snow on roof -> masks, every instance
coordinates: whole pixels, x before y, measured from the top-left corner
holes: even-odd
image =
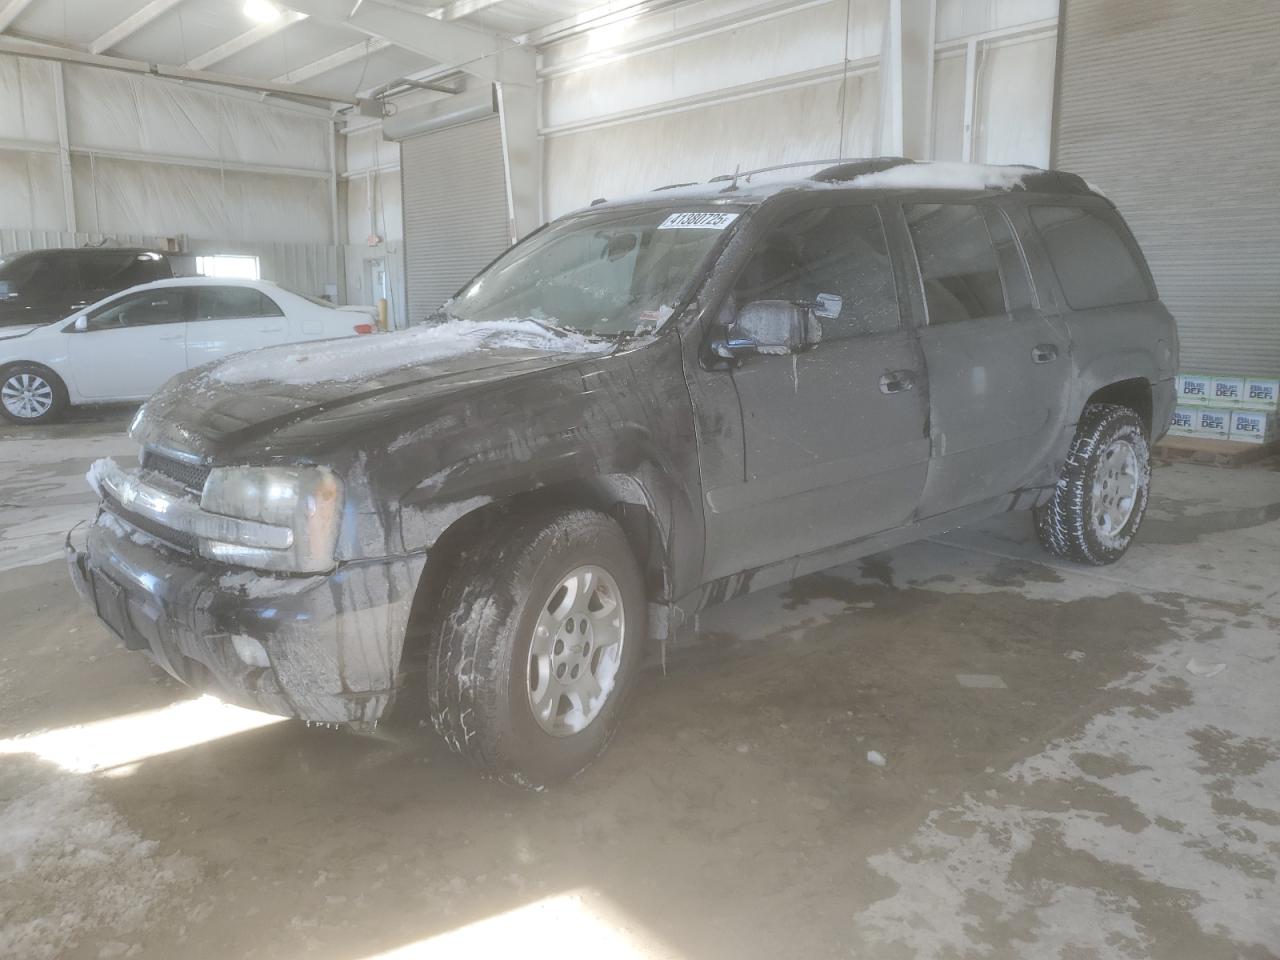
[[[1042,171],[1029,166],[975,164],[956,162],[929,162],[896,166],[882,171],[860,175],[846,184],[853,187],[883,189],[944,189],[965,190],[1012,189],[1021,185],[1024,177]]]
[[[512,320],[477,322],[459,320],[392,333],[272,348],[240,354],[214,365],[206,374],[209,379],[226,384],[269,382],[297,385],[371,378],[404,368],[455,357],[483,349],[505,348],[560,353],[587,353],[608,351],[612,343],[576,334],[559,333],[532,320]]]

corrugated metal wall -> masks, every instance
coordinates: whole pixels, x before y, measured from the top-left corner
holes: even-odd
[[[510,243],[505,171],[503,164],[499,121],[495,117],[408,138],[401,143],[401,153],[407,317],[410,324],[422,321]]]
[[[1178,318],[1184,370],[1273,376],[1280,372],[1280,154],[1280,4],[1273,0],[1124,0],[1063,0],[1060,71],[1054,142],[1054,164],[1081,174],[1106,192],[1125,214],[1148,256],[1163,299]]]

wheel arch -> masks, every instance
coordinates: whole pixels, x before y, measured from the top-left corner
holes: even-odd
[[[1085,409],[1094,404],[1106,403],[1119,405],[1134,410],[1141,419],[1148,439],[1152,436],[1153,419],[1153,390],[1151,382],[1146,377],[1134,377],[1113,382],[1097,388],[1086,399],[1084,403]]]
[[[609,474],[546,485],[480,504],[453,520],[430,545],[411,607],[403,654],[404,660],[424,654],[432,643],[432,626],[439,614],[441,590],[467,544],[489,535],[510,521],[545,509],[591,508],[614,519],[622,529],[641,567],[647,600],[652,604],[670,601],[672,593],[672,561],[669,535],[660,521],[658,508],[642,482],[631,475]]]

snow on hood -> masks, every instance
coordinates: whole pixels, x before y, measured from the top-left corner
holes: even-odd
[[[369,379],[396,370],[487,349],[505,348],[561,353],[591,353],[608,351],[613,344],[579,334],[554,332],[531,320],[512,320],[477,322],[459,320],[371,337],[347,338],[239,354],[213,366],[205,375],[211,379],[224,384],[244,384],[264,381],[296,385]]]
[[[858,187],[885,189],[947,189],[966,190],[1011,189],[1021,184],[1025,175],[1041,172],[1035,167],[1011,165],[990,165],[938,161],[926,163],[900,165],[881,171],[858,176],[848,183]]]

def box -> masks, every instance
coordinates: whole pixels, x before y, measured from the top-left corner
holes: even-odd
[[[1271,411],[1251,410],[1233,410],[1230,415],[1229,440],[1255,444],[1263,444],[1274,438],[1274,415]]]
[[[1207,375],[1189,374],[1181,374],[1176,377],[1177,404],[1206,404],[1211,402],[1213,377]]]

